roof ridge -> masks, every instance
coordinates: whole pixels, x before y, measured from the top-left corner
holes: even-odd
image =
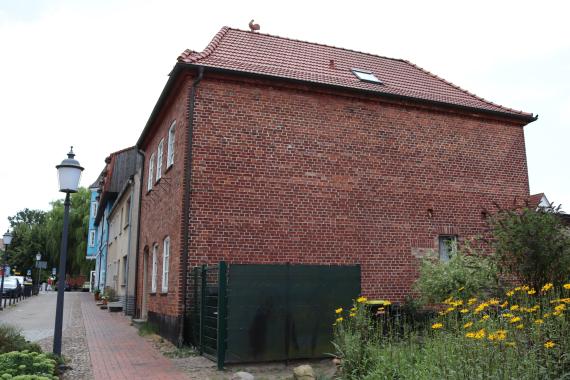
[[[213,38],[210,42],[202,52],[198,52],[187,49],[177,58],[178,62],[197,62],[198,60],[206,58],[213,53],[218,46],[225,35],[231,28],[223,26]]]
[[[316,42],[312,42],[304,40],[287,37],[280,36],[267,33],[253,32],[231,27],[223,27],[231,30],[246,33],[254,33],[260,35],[286,40],[308,44],[338,49],[350,52],[362,54],[379,58],[387,59],[395,61],[406,62],[402,59],[389,57],[356,50],[322,43]]]
[[[439,76],[413,63],[409,61],[404,59],[403,61],[408,64],[416,68],[438,80],[439,80],[447,84],[468,95],[474,97],[479,100],[490,105],[500,108],[507,111],[517,113],[522,115],[526,115],[533,116],[533,114],[507,107],[493,102],[477,95]]]

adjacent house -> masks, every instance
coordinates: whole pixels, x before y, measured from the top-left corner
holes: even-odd
[[[114,248],[119,244],[115,242],[119,237],[117,228],[111,229],[111,217],[113,213],[115,202],[124,189],[128,187],[128,182],[133,180],[140,165],[136,162],[140,160],[135,148],[131,147],[112,153],[105,160],[106,164],[95,184],[91,186],[92,190],[96,195],[97,206],[91,207],[90,216],[93,220],[93,226],[95,231],[96,253],[95,280],[95,288],[103,291],[106,287],[121,288],[116,266],[121,265],[116,255],[128,255],[128,247],[123,249],[122,240],[120,249]],[[113,252],[113,256],[109,259],[109,252]],[[121,299],[126,302],[126,298]]]
[[[514,197],[529,197],[529,191],[523,127],[536,119],[532,114],[498,105],[479,97],[407,61],[323,45],[224,27],[202,52],[187,50],[180,55],[136,145],[145,155],[142,185],[137,291],[137,315],[159,324],[164,335],[175,341],[190,311],[188,277],[195,266],[225,262],[231,265],[266,264],[327,265],[359,265],[361,292],[370,297],[401,301],[408,294],[417,275],[418,259],[434,249],[445,261],[448,247],[485,230],[484,210],[496,203],[509,205]],[[269,318],[272,309],[260,306],[255,318]],[[257,344],[254,330],[248,339]]]

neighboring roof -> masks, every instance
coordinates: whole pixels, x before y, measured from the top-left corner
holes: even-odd
[[[548,207],[550,204],[544,193],[537,193],[539,194],[529,195],[528,200],[529,206],[536,207],[534,208],[543,207]]]
[[[185,51],[178,58],[179,63],[193,64],[207,67],[272,76],[308,82],[406,97],[501,113],[508,115],[528,118],[530,122],[535,119],[532,114],[501,106],[486,100],[471,93],[405,60],[388,58],[336,47],[225,27],[223,26],[203,52]],[[360,81],[350,69],[360,69],[372,72],[383,84],[377,84]]]

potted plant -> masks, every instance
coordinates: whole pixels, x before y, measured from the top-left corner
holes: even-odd
[[[96,291],[95,289],[94,296],[95,301],[99,301],[100,299],[100,291],[98,288]]]

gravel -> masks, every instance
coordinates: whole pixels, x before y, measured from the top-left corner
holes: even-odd
[[[71,320],[67,328],[63,331],[62,348],[62,353],[65,359],[67,368],[61,377],[64,380],[94,380],[91,366],[90,357],[86,336],[81,307],[81,301],[80,297],[66,297],[66,301],[71,302]],[[38,341],[44,352],[52,352],[53,337],[49,337]]]

